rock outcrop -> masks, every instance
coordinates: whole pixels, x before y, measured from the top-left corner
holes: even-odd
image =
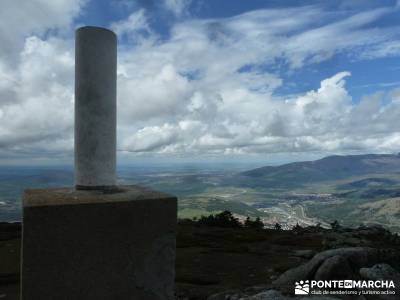
[[[399,259],[398,254],[395,250],[389,249],[378,249],[367,247],[351,247],[349,248],[341,248],[324,251],[314,256],[310,261],[295,268],[289,270],[284,273],[273,282],[273,287],[285,293],[292,293],[295,282],[302,280],[314,280],[353,279],[360,278],[360,269],[371,267],[377,264],[386,263],[390,265],[399,265]]]
[[[219,293],[211,296],[206,299],[209,300],[294,300],[292,299],[299,300],[339,300],[341,299],[331,297],[323,296],[310,296],[298,297],[294,298],[283,294],[279,291],[273,289],[269,289],[250,296],[245,293],[237,291],[228,291],[223,293]]]

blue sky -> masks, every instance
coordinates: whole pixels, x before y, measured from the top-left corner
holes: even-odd
[[[306,92],[319,86],[320,80],[345,69],[350,71],[353,76],[348,81],[347,87],[356,101],[365,94],[380,90],[400,84],[400,60],[395,56],[359,61],[354,57],[350,57],[346,54],[338,54],[328,60],[287,74],[283,69],[282,75],[286,80],[296,85],[285,85],[277,91],[282,94]],[[178,21],[196,18],[201,19],[210,19],[227,18],[260,9],[272,9],[292,7],[319,6],[331,12],[333,20],[338,20],[344,16],[380,8],[395,6],[397,2],[392,0],[383,1],[275,1],[255,0],[251,1],[235,0],[201,1],[187,1],[185,11]],[[76,19],[76,23],[89,24],[106,27],[119,20],[127,18],[132,11],[144,8],[148,11],[150,25],[166,40],[169,36],[169,31],[177,19],[173,13],[165,10],[162,1],[145,0],[141,1],[109,1],[101,0],[99,1],[90,1],[81,15]],[[393,12],[366,25],[365,28],[400,26],[400,10],[393,9]]]
[[[115,31],[119,37],[118,90],[118,153],[120,161],[163,159],[188,160],[192,159],[243,160],[299,160],[333,154],[360,153],[396,153],[400,147],[400,48],[400,3],[396,1],[349,0],[345,1],[322,1],[158,0],[82,0],[26,1],[17,5],[13,0],[4,0],[0,5],[0,163],[71,161],[73,150],[73,111],[74,31],[77,27],[87,25],[107,27]]]

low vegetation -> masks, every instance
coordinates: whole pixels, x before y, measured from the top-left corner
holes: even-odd
[[[240,222],[238,218],[234,216],[234,214],[227,210],[225,210],[216,214],[211,214],[207,216],[202,216],[199,218],[195,217],[191,219],[184,219],[180,220],[180,224],[188,224],[204,226],[209,226],[225,228],[242,228],[261,229],[265,226],[260,217],[256,217],[254,220],[248,216],[247,217],[244,222]],[[281,227],[278,223],[275,225],[275,229],[281,229]]]
[[[229,210],[197,219],[183,219],[178,221],[176,252],[176,275],[177,299],[196,300],[204,299],[213,294],[234,289],[242,290],[252,286],[260,285],[267,286],[285,271],[308,261],[313,254],[328,249],[346,247],[363,246],[383,249],[387,248],[400,249],[399,237],[382,228],[374,227],[362,227],[355,229],[351,229],[340,226],[336,223],[332,224],[335,230],[314,226],[303,227],[297,224],[292,230],[281,230],[278,223],[274,229],[264,228],[260,219],[250,217],[241,222]],[[7,294],[7,300],[19,300],[19,259],[21,227],[19,223],[0,223],[0,295]]]

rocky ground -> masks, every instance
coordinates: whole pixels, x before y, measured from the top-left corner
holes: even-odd
[[[0,223],[0,300],[18,299],[19,291],[19,276],[20,254],[20,245],[21,227],[19,223]]]
[[[178,227],[176,275],[177,299],[207,299],[211,300],[246,299],[252,300],[273,299],[291,299],[295,281],[306,279],[354,279],[363,278],[376,279],[380,277],[391,277],[399,283],[398,271],[400,267],[400,240],[398,236],[378,227],[364,227],[356,229],[337,228],[336,230],[328,230],[316,227],[301,228],[289,231],[240,228],[226,228],[203,226],[189,222],[181,222]],[[0,300],[18,300],[19,287],[20,224],[0,223]],[[303,299],[335,299],[330,297],[319,298],[307,296]],[[385,299],[384,298],[349,298],[347,299]],[[400,299],[394,296],[386,299]]]

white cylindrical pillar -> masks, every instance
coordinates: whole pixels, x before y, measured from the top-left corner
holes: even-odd
[[[75,185],[77,189],[102,189],[116,186],[116,73],[117,51],[117,36],[111,31],[103,28],[87,26],[76,30],[75,62]]]

